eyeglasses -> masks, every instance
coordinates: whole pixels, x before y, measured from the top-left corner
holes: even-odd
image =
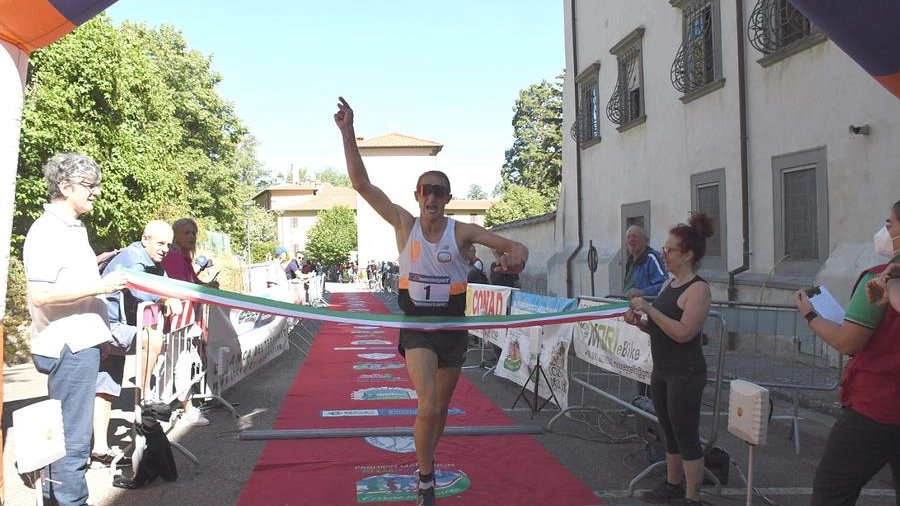
[[[417,189],[417,192],[423,197],[425,197],[433,194],[437,198],[443,198],[449,195],[449,188],[445,186],[436,184],[420,184]]]
[[[95,189],[100,189],[100,183],[94,182],[90,182],[86,180],[83,180],[77,183],[77,184],[85,188],[90,192],[93,193]]]
[[[681,248],[673,248],[665,246],[662,246],[660,249],[663,254],[667,256],[670,252],[674,251],[678,251],[682,252],[685,251]]]

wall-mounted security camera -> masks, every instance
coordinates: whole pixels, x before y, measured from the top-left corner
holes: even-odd
[[[849,127],[849,132],[853,135],[869,135],[870,131],[870,126],[867,124],[857,126],[851,124]]]

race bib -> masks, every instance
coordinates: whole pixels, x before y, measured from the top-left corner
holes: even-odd
[[[445,275],[428,275],[409,273],[408,293],[411,300],[418,306],[444,306],[449,302],[450,296],[450,277]]]

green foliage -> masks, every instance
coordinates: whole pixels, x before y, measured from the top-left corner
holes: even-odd
[[[316,180],[323,182],[328,183],[334,186],[347,187],[351,187],[351,182],[349,177],[346,173],[342,173],[331,167],[328,167],[316,173]]]
[[[472,184],[469,188],[468,192],[467,199],[472,200],[485,200],[488,198],[486,192],[482,189],[480,185]]]
[[[294,174],[294,170],[292,166],[291,169],[285,173],[284,182],[294,184],[299,184],[309,180],[308,169],[304,167],[297,169],[297,174],[295,178]]]
[[[327,266],[336,266],[347,260],[349,253],[357,249],[357,228],[355,211],[345,206],[336,206],[319,212],[316,222],[309,231],[307,237],[306,255],[310,258]]]
[[[8,365],[23,363],[27,361],[29,356],[30,317],[27,305],[27,287],[23,264],[18,258],[12,257],[9,264],[8,279],[6,298],[6,313],[3,317],[2,324],[4,328],[4,362]]]
[[[149,219],[171,220],[184,216],[204,217],[206,226],[230,234],[242,232],[243,204],[256,193],[256,185],[264,171],[255,159],[255,140],[247,134],[230,105],[214,91],[222,76],[211,70],[211,59],[188,48],[183,36],[172,27],[153,28],[127,23],[117,29],[101,14],[55,43],[31,55],[23,112],[12,247],[13,255],[20,255],[24,234],[41,211],[47,196],[42,174],[42,163],[59,151],[80,151],[96,159],[103,171],[102,192],[90,214],[83,216],[93,246],[99,251],[119,247],[136,239]]]
[[[501,170],[504,185],[520,185],[535,190],[545,197],[554,208],[558,200],[562,173],[562,85],[563,75],[559,75],[552,83],[545,80],[521,91],[515,106],[515,112],[512,122],[515,140],[512,147],[505,152],[506,161]]]
[[[242,256],[246,256],[248,244],[247,240],[249,232],[249,242],[251,253],[250,263],[256,263],[266,261],[272,257],[278,241],[275,214],[255,205],[244,206],[243,215],[238,221],[237,226],[241,227],[239,234],[239,241],[231,243],[236,252]]]
[[[551,206],[547,199],[536,190],[521,186],[513,185],[508,187],[502,198],[491,205],[486,212],[485,219],[485,226],[490,227],[495,225],[530,217],[543,215],[550,211]]]

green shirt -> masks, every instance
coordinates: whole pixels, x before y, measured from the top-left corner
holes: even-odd
[[[844,319],[862,326],[872,329],[876,328],[880,321],[886,310],[886,305],[879,305],[875,303],[869,302],[865,292],[865,286],[867,282],[875,277],[875,274],[867,272],[861,278],[855,290],[845,311]],[[900,255],[897,255],[890,260],[891,264],[900,261]]]

